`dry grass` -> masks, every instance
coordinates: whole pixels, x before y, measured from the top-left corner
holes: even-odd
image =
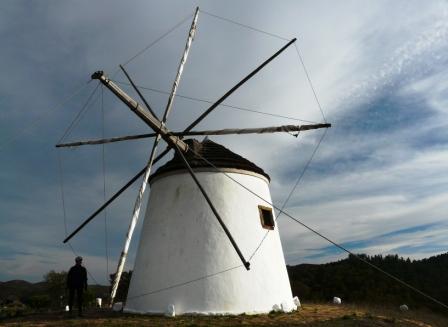
[[[0,326],[124,326],[248,326],[342,326],[367,326],[395,326],[424,327],[431,326],[448,327],[448,318],[432,313],[421,311],[414,311],[402,312],[390,309],[344,305],[337,306],[325,304],[305,304],[301,310],[290,314],[276,313],[265,315],[213,316],[181,316],[170,318],[159,316],[151,316],[116,313],[104,310],[88,311],[83,318],[73,318],[64,313],[42,314],[0,321]]]

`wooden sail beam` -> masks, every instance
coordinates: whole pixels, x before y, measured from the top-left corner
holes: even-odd
[[[138,195],[136,199],[130,224],[126,236],[125,244],[119,260],[111,291],[111,303],[113,303],[120,280],[133,234],[138,220],[143,197],[151,171],[156,154],[158,145],[162,135],[161,130],[158,130],[153,145]],[[173,105],[174,99],[189,52],[195,34],[199,11],[199,7],[196,7],[195,14],[190,28],[185,47],[177,72],[169,98],[163,116],[161,123],[163,127],[164,127]],[[174,144],[179,152],[183,152],[179,148],[176,143],[168,143],[170,144]],[[137,91],[145,103],[144,97]],[[125,71],[123,67],[121,67],[123,71]]]
[[[157,118],[157,116],[143,95],[133,81],[127,72],[122,65],[119,65],[120,68],[123,72],[127,78],[133,88],[139,96],[141,100],[142,100],[146,107],[153,116]]]
[[[330,128],[331,124],[326,123],[324,124],[316,124],[294,125],[286,125],[271,127],[254,128],[236,129],[207,130],[201,131],[177,132],[173,132],[170,134],[181,137],[206,135],[208,136],[215,135],[224,135],[247,134],[259,134],[285,132],[295,132],[311,130],[323,128]],[[155,137],[157,133],[146,133],[148,134],[143,134],[102,139],[81,141],[68,143],[57,144],[56,147],[72,147],[86,145],[94,145],[111,143],[129,140],[134,140]]]
[[[253,128],[231,129],[212,130],[198,131],[194,131],[183,133],[182,136],[188,136],[211,135],[226,135],[257,134],[276,133],[281,132],[296,132],[310,130],[314,129],[327,128],[331,127],[331,124],[326,123],[324,124],[318,124],[296,125],[286,125],[270,127]]]
[[[184,130],[186,131],[190,131],[198,124],[212,111],[218,106],[229,96],[247,81],[259,72],[263,68],[296,41],[296,38],[294,38],[285,45],[269,58],[265,61],[259,66],[245,77],[227,92],[211,106],[193,122]]]
[[[181,150],[185,152],[188,150],[188,146],[178,137],[173,135],[170,135],[170,131],[164,126],[164,124],[155,117],[148,111],[132,98],[118,86],[113,82],[101,71],[98,71],[92,74],[92,79],[97,79],[121,100],[125,104],[140,118],[149,126],[156,132],[160,133],[162,138],[171,146],[177,145]]]
[[[73,237],[92,220],[108,206],[125,191],[137,180],[145,173],[147,167],[146,166],[142,169],[134,176],[122,187],[114,194],[93,213],[82,222],[80,226],[79,226],[69,235],[63,240],[63,244],[67,242]],[[172,149],[168,147],[161,153],[155,158],[154,163],[158,162],[161,159]]]

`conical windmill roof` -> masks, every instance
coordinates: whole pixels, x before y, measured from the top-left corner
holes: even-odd
[[[185,156],[188,162],[193,169],[198,168],[208,168],[213,169],[208,162],[219,168],[228,168],[249,171],[262,175],[270,181],[270,177],[264,170],[245,158],[235,153],[223,146],[206,138],[201,142],[195,139],[188,139],[183,141],[194,151],[188,151]],[[176,152],[173,158],[162,166],[157,169],[155,173],[150,176],[149,181],[153,180],[157,176],[170,172],[179,171],[187,171],[181,158]],[[207,161],[201,158],[204,157]]]

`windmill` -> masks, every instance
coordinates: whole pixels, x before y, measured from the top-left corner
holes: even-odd
[[[291,40],[229,90],[181,132],[174,132],[167,129],[166,124],[195,33],[199,12],[196,7],[184,50],[163,116],[159,119],[123,66],[119,66],[144,104],[137,102],[100,70],[91,75],[108,89],[145,123],[152,129],[153,133],[142,135],[60,144],[56,147],[76,146],[86,144],[101,144],[145,137],[155,137],[147,164],[144,168],[69,235],[64,239],[65,244],[139,178],[143,178],[134,207],[123,250],[120,257],[111,294],[111,303],[115,297],[134,230],[139,217],[142,199],[149,180],[152,188],[143,229],[127,303],[127,311],[142,312],[164,312],[169,305],[175,305],[178,312],[224,313],[269,312],[275,304],[285,303],[292,298],[278,232],[271,207],[262,204],[257,193],[270,200],[269,176],[259,167],[220,145],[206,139],[201,143],[195,140],[184,140],[186,136],[294,132],[330,127],[330,124],[290,125],[261,128],[229,129],[198,131],[192,130],[227,98],[297,40]],[[217,282],[207,282],[198,287],[185,288],[181,291],[156,292],[158,296],[149,296],[151,292],[144,294],[139,293],[143,289],[163,290],[165,282],[187,275],[201,272],[213,277],[213,269],[220,267],[218,263],[235,264],[235,258],[240,262],[228,276]],[[271,230],[273,235],[263,259],[252,269],[250,259],[247,255],[253,238],[251,234],[261,235],[265,230]],[[154,164],[171,151],[175,153],[174,158],[151,176],[151,170]],[[246,188],[233,191],[231,200],[223,190],[231,188],[235,181]],[[157,150],[161,139],[168,145],[158,156]],[[164,260],[158,260],[157,250],[168,250]],[[246,184],[255,188],[249,196]],[[178,242],[186,235],[190,236],[182,243]],[[197,261],[198,257],[204,259],[206,264]],[[180,222],[180,216],[187,219]]]

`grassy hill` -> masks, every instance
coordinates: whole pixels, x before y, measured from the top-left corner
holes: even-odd
[[[120,326],[182,326],[186,327],[201,326],[303,326],[326,327],[353,327],[357,326],[370,327],[395,327],[399,326],[406,327],[448,327],[448,319],[440,315],[423,311],[415,311],[401,312],[396,309],[350,305],[310,304],[305,303],[301,310],[291,313],[274,313],[262,315],[216,316],[195,316],[187,315],[170,318],[162,316],[154,316],[117,313],[106,310],[88,310],[83,318],[71,317],[66,313],[56,312],[33,315],[0,321],[1,326],[22,326],[26,327],[35,326],[99,326],[103,327]]]

